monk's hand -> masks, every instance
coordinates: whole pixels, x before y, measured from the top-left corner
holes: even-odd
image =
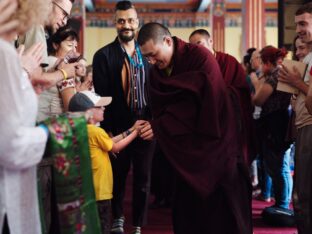
[[[140,132],[140,137],[144,140],[152,140],[154,136],[152,128],[149,122],[147,120],[142,127],[140,131],[141,133]]]
[[[303,81],[301,78],[301,76],[299,71],[294,65],[292,71],[283,65],[281,65],[278,72],[278,80],[286,83],[294,87],[298,88],[301,83],[303,83]]]

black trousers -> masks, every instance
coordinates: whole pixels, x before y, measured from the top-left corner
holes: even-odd
[[[157,143],[156,147],[152,165],[151,184],[151,192],[155,197],[155,201],[162,201],[166,202],[170,204],[172,200],[172,196],[174,183],[174,172],[172,167],[168,160],[165,156],[160,147]]]
[[[132,197],[132,222],[133,226],[143,226],[146,221],[146,216],[148,204],[148,199],[150,188],[151,166],[155,145],[155,141],[145,141],[137,137],[126,149],[117,154],[117,158],[111,160],[112,164],[114,184],[113,188],[112,211],[114,220],[123,216],[123,202],[125,195],[126,181],[131,165],[133,170]]]
[[[52,163],[50,159],[43,159],[39,165],[38,164],[37,175],[40,183],[39,187],[41,191],[39,199],[41,199],[41,203],[43,211],[43,219],[40,220],[43,222],[42,229],[42,234],[56,234],[60,233],[59,227],[59,223],[57,207],[56,202],[56,193],[55,188],[53,185],[54,180],[52,170]]]
[[[109,199],[107,200],[103,200],[97,201],[97,205],[100,219],[102,234],[110,234],[110,230],[111,216],[111,200]]]
[[[312,169],[312,146],[311,142],[312,134],[312,125],[308,125],[299,129],[296,141],[295,158],[295,171],[294,184],[293,201],[296,220],[297,222],[298,234],[312,234]]]
[[[4,220],[2,234],[10,234],[9,228],[7,220],[7,216],[5,214]]]

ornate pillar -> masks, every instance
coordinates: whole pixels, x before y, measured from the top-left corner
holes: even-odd
[[[247,49],[253,47],[260,49],[265,46],[265,29],[264,31],[265,23],[265,13],[264,0],[243,0],[242,3],[243,14],[242,29],[243,27],[242,34],[242,54],[245,54]]]
[[[214,45],[214,50],[224,52],[225,48],[225,10],[226,12],[225,4],[225,0],[213,0],[212,3],[211,9],[212,23],[212,33]]]

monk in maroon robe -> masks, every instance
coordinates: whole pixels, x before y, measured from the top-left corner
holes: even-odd
[[[218,63],[224,80],[229,92],[235,112],[239,134],[240,143],[244,158],[248,165],[250,164],[256,154],[255,149],[255,143],[256,143],[252,118],[253,108],[251,101],[250,94],[250,90],[246,78],[246,74],[241,64],[232,56],[228,54],[221,52],[215,51],[213,47],[213,40],[208,31],[204,29],[197,29],[191,33],[189,39],[190,43],[194,44],[198,44],[203,46],[209,50],[215,57]]]
[[[228,54],[216,51],[215,54],[215,58],[216,58],[223,76],[223,78],[227,86],[231,96],[232,102],[234,106],[234,110],[236,114],[238,122],[238,129],[241,136],[240,141],[245,162],[246,161],[249,166],[256,154],[255,151],[255,139],[253,123],[252,117],[253,109],[250,96],[250,90],[248,84],[246,80],[246,74],[241,65],[234,57]]]
[[[202,47],[186,43],[177,38],[171,36],[167,28],[157,23],[150,23],[143,26],[139,33],[138,40],[142,53],[154,67],[150,70],[149,89],[151,108],[154,119],[151,123],[153,133],[164,153],[175,170],[177,174],[173,208],[173,225],[175,234],[252,234],[251,215],[251,192],[248,171],[243,161],[238,141],[238,136],[233,108],[218,65],[212,54]],[[143,128],[141,138],[145,135]]]

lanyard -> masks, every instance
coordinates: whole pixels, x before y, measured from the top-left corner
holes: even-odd
[[[136,68],[140,68],[143,67],[143,63],[142,56],[137,43],[135,45],[135,50],[138,57],[139,63],[136,63],[131,56],[129,56],[125,49],[122,46],[122,48],[126,54],[128,58],[128,59],[130,62],[130,64]]]

